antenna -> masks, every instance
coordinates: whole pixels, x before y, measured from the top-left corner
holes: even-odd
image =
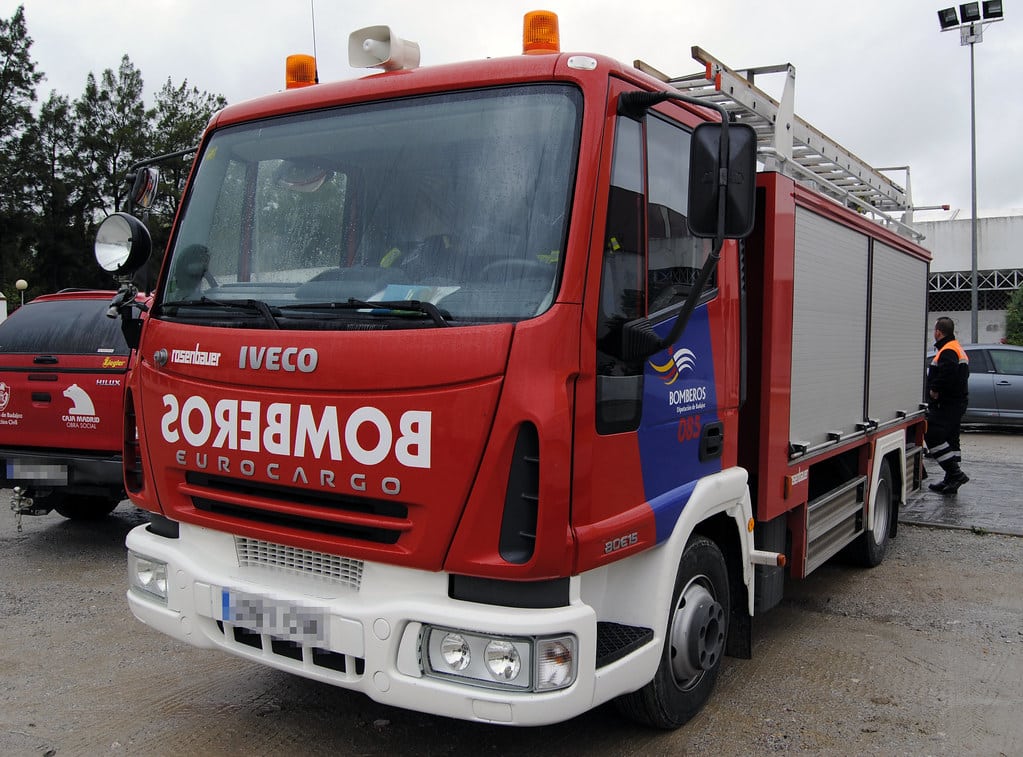
[[[319,84],[318,69],[318,65],[316,45],[316,30],[315,21],[314,0],[310,0],[310,9],[312,33],[313,54],[314,62],[314,83]]]

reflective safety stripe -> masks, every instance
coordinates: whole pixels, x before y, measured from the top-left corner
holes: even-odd
[[[950,349],[956,352],[959,358],[958,362],[961,364],[968,364],[969,360],[967,355],[960,344],[957,340],[952,340],[939,349],[932,361],[932,365],[937,365],[940,356],[943,351]]]

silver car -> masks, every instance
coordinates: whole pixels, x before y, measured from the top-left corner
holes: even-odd
[[[962,420],[962,424],[1013,426],[1023,427],[1023,347],[998,344],[982,345],[963,345],[970,362],[969,401],[967,410]],[[931,350],[928,355],[928,365],[935,351]]]

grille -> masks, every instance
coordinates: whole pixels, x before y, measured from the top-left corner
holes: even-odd
[[[293,641],[262,635],[240,627],[229,625],[217,620],[216,624],[228,645],[238,647],[247,647],[262,651],[264,655],[271,656],[287,665],[292,665],[298,670],[311,665],[319,669],[332,671],[328,676],[336,682],[355,682],[362,678],[365,672],[365,659],[315,647],[303,645]],[[285,662],[285,658],[293,662]]]
[[[193,507],[204,512],[260,523],[298,529],[322,535],[387,545],[396,544],[401,536],[412,529],[407,506],[400,502],[369,499],[241,480],[192,472],[187,472],[180,490],[191,499]]]
[[[235,537],[235,544],[239,567],[252,566],[267,567],[295,574],[317,577],[340,583],[357,591],[360,587],[363,569],[363,561],[330,554],[312,551],[244,537]]]

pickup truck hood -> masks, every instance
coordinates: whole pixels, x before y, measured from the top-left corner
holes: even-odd
[[[403,331],[343,332],[240,331],[193,327],[152,319],[148,324],[133,384],[140,390],[143,439],[154,493],[166,517],[252,538],[317,551],[439,570],[476,475],[499,398],[514,327],[510,324]]]

